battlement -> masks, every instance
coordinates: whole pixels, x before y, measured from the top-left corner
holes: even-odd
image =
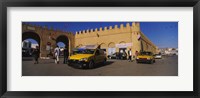
[[[90,34],[91,36],[94,32],[95,34],[98,33],[103,32],[101,33],[112,31],[112,32],[122,30],[124,31],[124,29],[135,31],[140,31],[140,23],[138,22],[133,22],[132,24],[131,22],[131,26],[128,22],[124,27],[124,24],[120,24],[120,26],[116,25],[107,27],[102,27],[93,29],[89,29],[80,31],[77,31],[75,35],[77,36],[75,37],[79,37]]]
[[[72,32],[68,32],[60,29],[55,29],[52,27],[45,26],[35,25],[27,23],[22,23],[22,26],[25,27],[32,27],[36,29],[38,29],[50,31],[57,32],[66,33],[70,35],[74,35],[73,34]]]

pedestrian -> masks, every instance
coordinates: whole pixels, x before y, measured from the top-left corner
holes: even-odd
[[[126,50],[124,50],[124,54],[122,55],[124,55],[124,59],[127,59],[127,54]]]
[[[36,46],[36,49],[34,49],[32,54],[34,58],[34,64],[38,64],[39,63],[38,60],[40,52],[39,53],[39,48],[40,47]]]
[[[56,46],[56,48],[54,50],[55,62],[57,64],[59,64],[59,53],[60,51],[58,46]]]
[[[137,50],[135,53],[135,58],[137,58],[138,54],[139,54]]]
[[[132,62],[132,52],[130,48],[128,51],[128,58],[129,62]]]
[[[119,54],[119,59],[123,59],[123,51],[124,50],[120,49]]]
[[[116,59],[119,59],[119,52],[116,52]]]
[[[65,46],[64,51],[64,59],[63,64],[66,64],[67,62],[67,61],[69,54],[67,47],[68,46]]]

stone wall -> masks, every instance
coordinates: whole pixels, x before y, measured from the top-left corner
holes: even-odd
[[[40,44],[40,57],[47,57],[47,54],[49,54],[49,51],[46,50],[47,44],[47,43],[51,43],[52,50],[50,51],[54,51],[53,50],[56,46],[57,42],[56,44],[56,39],[60,36],[66,36],[67,39],[68,37],[69,43],[69,51],[70,53],[73,48],[74,48],[75,42],[75,38],[74,40],[75,35],[71,32],[68,32],[60,30],[56,29],[58,30],[53,30],[55,29],[51,28],[50,29],[45,26],[43,27],[35,25],[26,24],[22,24],[22,35],[27,32],[30,33],[36,33],[40,38],[40,43],[37,44]],[[30,36],[31,39],[34,36]]]
[[[135,53],[135,51],[140,51],[141,49],[141,43],[139,39],[138,41],[138,36],[139,38],[140,34],[144,42],[145,40],[145,45],[147,45],[147,47],[145,46],[143,44],[144,50],[154,52],[155,46],[141,31],[140,28],[140,23],[136,22],[136,23],[134,22],[130,25],[128,22],[125,27],[122,23],[120,26],[116,25],[113,28],[112,26],[100,28],[90,29],[77,32],[76,31],[75,40],[75,46],[78,47],[82,45],[102,45],[100,46],[104,49],[106,49],[107,54],[109,54],[108,52],[109,48],[115,48],[116,53],[122,47],[118,47],[119,44],[130,44],[126,47],[126,51],[130,49],[130,48],[132,49],[132,53]],[[148,48],[149,45],[150,48]],[[149,44],[146,44],[147,43]],[[130,45],[131,44],[131,47]],[[151,48],[152,47],[154,48]]]

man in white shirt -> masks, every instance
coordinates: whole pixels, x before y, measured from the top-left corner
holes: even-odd
[[[129,51],[128,49],[128,54],[129,58],[128,59],[130,63],[132,60],[132,53],[131,48]]]

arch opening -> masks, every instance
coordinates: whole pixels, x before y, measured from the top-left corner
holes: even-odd
[[[128,47],[127,46],[125,41],[121,41],[120,43],[119,41],[119,47],[118,45],[119,49],[119,52],[122,53],[126,53]]]
[[[115,53],[116,51],[115,43],[114,42],[110,42],[108,45],[108,55],[111,55]]]
[[[40,37],[37,33],[33,32],[25,32],[23,33],[22,34],[22,57],[32,56],[32,53],[35,48],[36,50],[37,45],[40,50]]]
[[[68,53],[66,54],[69,54],[69,41],[68,37],[64,35],[61,35],[57,37],[56,40],[56,45],[59,47],[61,52],[60,51],[60,55],[64,55],[64,50],[63,52],[64,48],[66,48]]]

